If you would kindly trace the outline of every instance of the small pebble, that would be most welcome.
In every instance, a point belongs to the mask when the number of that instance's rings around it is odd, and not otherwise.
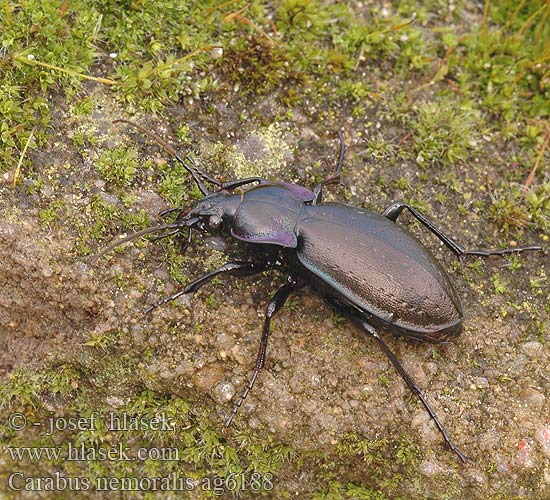
[[[520,466],[524,468],[531,468],[535,466],[535,462],[532,456],[532,447],[526,439],[521,439],[517,445],[517,450],[515,460],[516,465]]]
[[[429,477],[434,475],[437,471],[437,467],[436,466],[433,462],[425,461],[421,463],[420,462],[419,469],[420,473],[425,476]]]
[[[547,425],[540,428],[536,431],[535,438],[542,448],[545,454],[550,457],[550,424]]]
[[[229,382],[220,382],[215,388],[212,395],[216,401],[216,402],[221,403],[225,403],[231,400],[235,394],[236,390],[234,386]]]
[[[124,406],[125,402],[122,398],[115,396],[108,396],[107,398],[106,396],[106,401],[111,407],[116,408],[120,408]]]
[[[529,387],[523,390],[522,390],[520,394],[520,398],[532,409],[540,410],[543,406],[546,400],[546,396],[534,388]]]
[[[537,357],[538,355],[542,353],[543,346],[541,342],[535,341],[531,341],[522,345],[521,348],[524,353],[533,358]]]
[[[214,59],[218,59],[222,57],[223,57],[223,48],[221,47],[213,47],[210,52],[210,56]]]

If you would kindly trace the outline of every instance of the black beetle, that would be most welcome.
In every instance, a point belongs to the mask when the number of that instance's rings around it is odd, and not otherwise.
[[[339,135],[341,149],[336,172],[311,190],[301,186],[254,177],[222,183],[200,170],[190,157],[182,158],[160,138],[138,124],[125,120],[116,120],[134,126],[158,143],[178,160],[192,176],[204,197],[192,208],[175,208],[162,213],[177,212],[174,223],[150,227],[115,242],[96,255],[96,259],[116,246],[145,234],[168,231],[157,239],[188,230],[183,250],[191,243],[193,228],[210,231],[220,231],[257,248],[256,260],[229,262],[192,282],[176,293],[147,308],[145,312],[185,294],[191,294],[220,274],[252,275],[276,268],[289,272],[288,281],[272,297],[268,305],[256,365],[251,377],[226,422],[226,426],[230,425],[264,365],[271,319],[282,307],[292,292],[306,284],[311,285],[339,312],[350,318],[378,343],[407,385],[423,404],[451,449],[466,463],[466,458],[454,445],[427,400],[378,333],[382,329],[423,341],[443,342],[455,339],[462,331],[464,315],[461,300],[447,274],[429,250],[413,235],[395,223],[400,213],[406,209],[445,244],[458,257],[469,255],[483,256],[500,255],[528,250],[541,250],[540,246],[521,247],[498,250],[466,250],[436,227],[432,221],[410,205],[399,202],[393,203],[381,215],[359,208],[338,203],[321,203],[323,184],[338,180],[343,162],[345,147],[341,131]],[[240,194],[232,194],[234,189],[254,183],[259,184]],[[201,179],[214,185],[217,191],[210,193]]]

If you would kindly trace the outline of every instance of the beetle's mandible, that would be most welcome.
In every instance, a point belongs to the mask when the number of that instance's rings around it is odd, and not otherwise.
[[[467,459],[452,442],[446,430],[420,390],[385,343],[379,332],[383,330],[430,342],[448,341],[457,338],[462,330],[464,316],[462,303],[446,272],[428,249],[414,236],[395,222],[405,208],[458,257],[470,255],[483,256],[500,255],[528,250],[541,250],[540,245],[499,250],[466,250],[443,232],[429,219],[410,205],[398,202],[392,204],[381,214],[339,203],[325,203],[321,201],[323,185],[339,179],[345,151],[343,136],[339,133],[341,149],[335,173],[311,190],[295,184],[268,181],[258,176],[221,183],[200,169],[190,157],[183,158],[159,137],[138,124],[125,120],[116,120],[136,127],[175,157],[191,175],[204,197],[193,208],[176,208],[168,211],[177,213],[174,223],[154,226],[130,235],[113,243],[96,255],[96,259],[116,246],[145,234],[162,233],[160,237],[187,232],[183,250],[191,243],[193,229],[221,232],[239,240],[258,250],[250,261],[231,261],[195,280],[176,293],[147,308],[147,312],[184,294],[191,294],[220,274],[252,275],[276,268],[288,273],[288,280],[271,298],[267,306],[263,331],[253,373],[226,421],[229,426],[252,387],[265,362],[271,319],[283,306],[292,292],[308,283],[339,312],[353,320],[362,330],[376,341],[410,389],[424,405],[450,448],[465,463]],[[241,194],[235,194],[234,189],[255,184]],[[214,191],[210,192],[205,183],[212,184]]]

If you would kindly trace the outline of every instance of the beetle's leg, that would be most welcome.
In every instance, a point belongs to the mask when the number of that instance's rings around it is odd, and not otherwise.
[[[304,285],[303,281],[296,281],[292,278],[289,278],[289,282],[281,287],[273,296],[267,306],[262,336],[259,351],[256,358],[255,368],[242,394],[234,406],[230,415],[225,422],[225,426],[228,427],[236,415],[243,402],[252,388],[257,377],[265,362],[266,352],[269,335],[271,319],[283,306],[292,292],[296,289]]]
[[[314,195],[314,198],[311,205],[315,205],[321,202],[322,198],[322,189],[323,185],[334,182],[339,181],[343,164],[346,147],[344,141],[342,130],[338,130],[338,136],[340,145],[340,149],[339,158],[335,172],[333,174],[326,178],[316,186],[313,191]]]
[[[466,456],[461,453],[451,440],[445,428],[438,418],[434,410],[433,410],[421,391],[408,374],[396,357],[383,340],[374,327],[362,318],[356,315],[351,316],[362,328],[366,332],[377,341],[381,348],[412,392],[419,398],[440,431],[445,441],[453,452],[455,452],[463,463],[467,461]]]
[[[181,254],[184,254],[191,243],[192,239],[192,228],[188,227],[188,231],[184,241],[182,238],[181,242],[180,247]],[[156,237],[151,239],[151,241],[157,241],[177,234],[181,231],[180,230],[176,230],[161,236]]]
[[[181,246],[181,253],[184,254],[191,243],[192,241],[192,234],[193,230],[190,226],[188,229],[188,233],[185,241],[182,241]]]
[[[249,178],[239,179],[225,182],[221,184],[221,189],[230,191],[242,186],[256,182],[259,184],[263,184],[269,181],[260,177],[251,177]]]
[[[150,241],[155,242],[174,235],[178,234],[181,230],[180,228],[174,230],[159,236],[153,238],[152,237]]]
[[[472,250],[466,250],[459,244],[447,235],[441,230],[429,219],[423,214],[408,204],[400,202],[395,202],[388,207],[382,214],[382,215],[395,222],[397,218],[405,208],[409,210],[415,218],[419,221],[444,243],[455,255],[459,257],[471,255],[486,257],[493,255],[501,255],[533,250],[539,251],[543,249],[539,245],[532,246],[512,248],[489,250],[476,249]]]
[[[195,280],[183,288],[172,294],[164,298],[158,302],[149,306],[144,311],[144,315],[152,311],[152,310],[181,296],[182,295],[195,293],[200,288],[218,275],[227,273],[228,274],[247,275],[258,274],[278,265],[274,262],[270,261],[262,262],[247,262],[238,261],[234,262],[229,262]]]

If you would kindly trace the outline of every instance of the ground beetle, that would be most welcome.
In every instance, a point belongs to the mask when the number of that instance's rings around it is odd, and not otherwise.
[[[343,136],[339,132],[340,154],[335,173],[311,190],[299,185],[253,177],[221,183],[198,168],[191,157],[183,158],[160,138],[140,125],[124,120],[116,120],[136,127],[175,157],[191,175],[204,197],[192,208],[174,208],[161,213],[176,212],[177,216],[173,223],[154,226],[130,235],[113,243],[98,254],[96,258],[122,243],[146,234],[164,232],[159,238],[187,231],[183,251],[191,243],[193,229],[221,232],[248,244],[257,250],[254,260],[229,262],[192,282],[176,293],[147,308],[147,312],[184,294],[192,294],[219,274],[251,275],[277,268],[289,273],[288,281],[272,297],[267,306],[263,331],[253,373],[226,422],[229,426],[252,387],[265,362],[271,319],[283,306],[292,292],[308,283],[340,313],[350,318],[366,333],[375,339],[412,392],[418,397],[431,416],[449,447],[465,463],[467,459],[452,442],[446,431],[422,393],[385,343],[379,331],[384,330],[429,342],[451,341],[461,334],[464,315],[461,300],[447,274],[429,250],[414,236],[395,222],[404,208],[436,236],[458,257],[469,255],[481,256],[500,255],[528,250],[542,250],[539,246],[522,247],[499,250],[466,250],[436,227],[434,223],[409,204],[398,202],[391,204],[381,215],[349,205],[321,202],[323,185],[339,179],[345,151]],[[251,184],[258,184],[239,194],[233,194],[234,189]],[[211,194],[203,182],[211,183],[216,190]]]

